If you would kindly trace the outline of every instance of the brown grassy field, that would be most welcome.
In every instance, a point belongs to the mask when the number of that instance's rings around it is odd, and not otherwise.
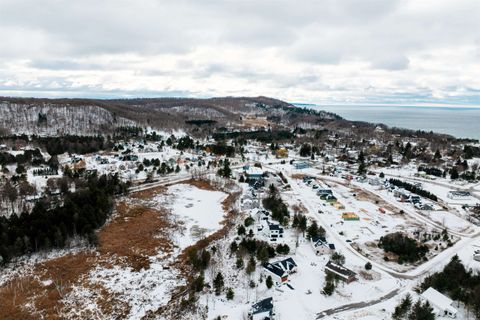
[[[61,319],[65,312],[69,312],[69,318],[99,318],[99,315],[113,314],[120,318],[128,314],[129,306],[117,299],[115,295],[99,284],[88,282],[88,274],[97,266],[108,268],[116,266],[130,267],[136,272],[150,267],[149,258],[161,252],[167,257],[172,253],[174,248],[169,236],[177,227],[169,221],[169,211],[148,205],[150,200],[167,190],[164,186],[131,194],[128,198],[117,202],[113,218],[97,232],[99,243],[97,248],[83,251],[48,260],[35,266],[27,275],[15,277],[0,287],[0,319]],[[75,286],[82,286],[95,293],[92,298],[100,310],[95,315],[89,310],[83,310],[81,305],[72,304],[66,305],[62,299],[70,293]],[[194,245],[202,249],[213,241],[222,238],[229,229],[229,222],[236,213],[229,209],[239,194],[230,194],[223,202],[223,208],[227,213],[223,222],[225,227]],[[185,265],[185,253],[182,253],[173,265],[184,277],[188,279],[188,269]],[[199,188],[207,190],[215,190],[208,182],[191,180],[187,182]]]

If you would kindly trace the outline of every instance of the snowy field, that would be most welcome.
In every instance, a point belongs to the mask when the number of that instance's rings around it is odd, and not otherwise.
[[[184,233],[175,235],[175,242],[181,249],[185,248],[195,243],[199,240],[209,235],[222,227],[220,223],[223,219],[224,213],[222,206],[222,202],[228,195],[219,191],[212,191],[200,189],[194,186],[186,184],[177,184],[169,187],[166,193],[167,201],[167,208],[171,210],[172,215],[183,225]],[[164,197],[164,194],[159,197]]]

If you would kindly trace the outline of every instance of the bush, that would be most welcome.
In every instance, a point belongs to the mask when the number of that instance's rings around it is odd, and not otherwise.
[[[345,262],[345,255],[344,257],[341,253],[335,252],[334,252],[331,257],[331,260],[335,263],[339,265],[343,265]]]
[[[285,255],[289,254],[290,250],[289,246],[286,244],[280,244],[276,247],[276,251],[278,254],[282,254]]]
[[[239,235],[245,235],[246,231],[245,227],[242,225],[241,224],[238,228],[237,233]]]
[[[368,261],[365,265],[365,269],[367,270],[371,270],[372,268],[372,264],[369,262]]]
[[[234,296],[234,292],[232,288],[228,288],[226,295],[227,300],[233,300]]]
[[[247,217],[244,222],[245,227],[250,227],[248,226],[254,225],[252,224],[256,221],[251,217]]]

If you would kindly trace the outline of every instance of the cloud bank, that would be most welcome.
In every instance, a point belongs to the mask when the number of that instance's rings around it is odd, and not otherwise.
[[[0,95],[64,97],[94,97],[185,96],[202,97],[232,95],[268,95],[290,101],[337,104],[359,103],[406,104],[438,103],[480,105],[480,2],[476,0],[388,0],[266,0],[206,1],[182,0],[169,1],[147,0],[132,1],[118,0],[93,1],[31,0],[0,0]]]

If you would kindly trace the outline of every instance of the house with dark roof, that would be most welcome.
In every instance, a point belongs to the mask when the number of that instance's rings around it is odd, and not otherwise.
[[[267,236],[268,236],[270,241],[273,242],[278,242],[279,238],[283,238],[284,232],[284,228],[277,224],[268,223],[266,230],[267,230]]]
[[[325,271],[334,274],[334,275],[339,277],[339,278],[347,283],[350,283],[356,280],[356,273],[351,270],[344,267],[340,265],[336,264],[331,261],[330,261],[326,264],[325,269]]]
[[[266,276],[270,275],[275,284],[278,285],[288,282],[288,276],[293,273],[297,272],[297,265],[295,261],[291,257],[286,259],[279,261],[271,263],[267,263],[263,265],[264,272]]]
[[[253,305],[252,306],[248,314],[249,318],[249,320],[274,320],[274,316],[275,314],[274,312],[273,299],[272,297],[264,299],[258,302]]]
[[[313,237],[311,241],[312,246],[317,256],[318,255],[331,254],[336,251],[335,250],[335,245],[332,243],[328,243],[325,237]]]
[[[331,189],[318,189],[316,194],[319,196],[323,196],[332,195],[333,197],[333,193]]]

